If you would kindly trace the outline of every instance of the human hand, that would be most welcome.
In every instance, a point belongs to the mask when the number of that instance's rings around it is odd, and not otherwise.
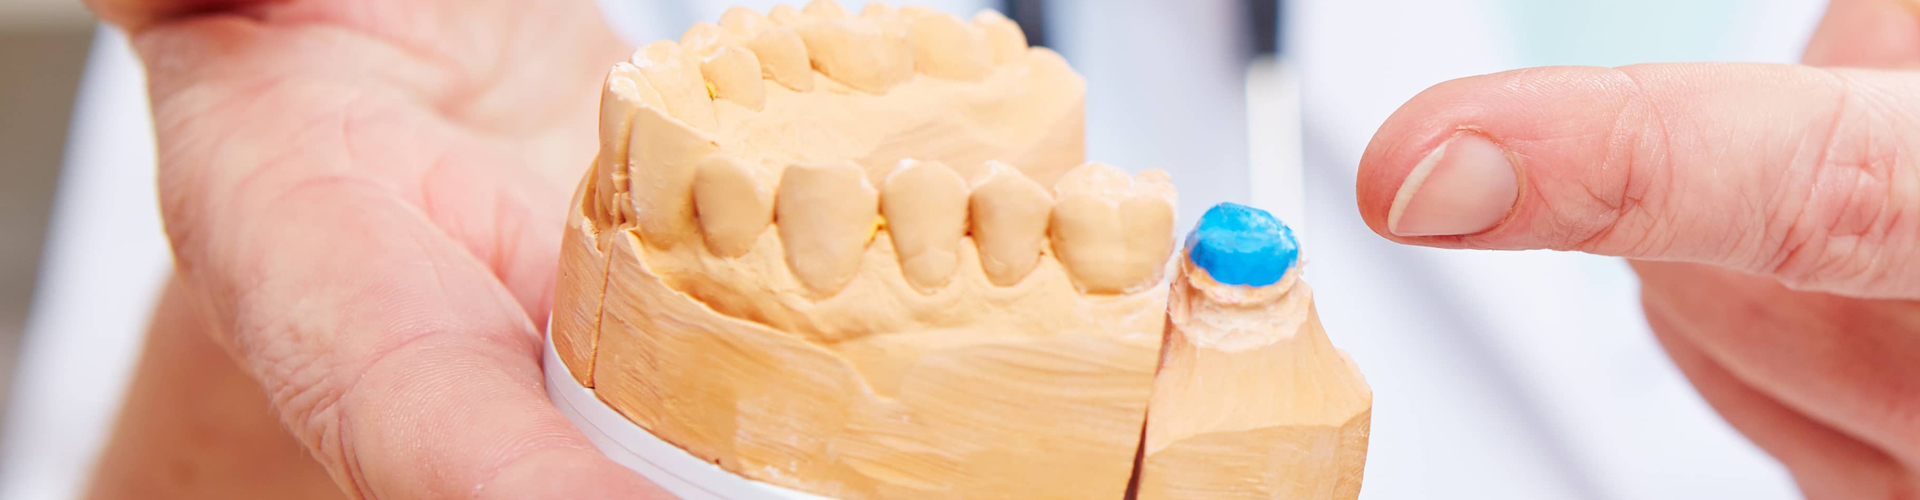
[[[159,149],[162,211],[181,275],[201,293],[201,308],[218,324],[214,336],[265,389],[282,421],[346,492],[358,498],[668,498],[639,477],[605,458],[545,399],[539,362],[540,328],[549,306],[566,196],[596,150],[594,119],[601,77],[627,51],[604,27],[591,1],[401,0],[91,0],[100,16],[126,28],[147,67]]]
[[[1920,295],[1920,71],[1920,3],[1904,0],[1835,0],[1804,56],[1808,66],[1737,64],[1662,64],[1615,68],[1536,68],[1455,80],[1432,87],[1403,106],[1380,128],[1362,159],[1356,194],[1364,219],[1376,232],[1396,242],[1445,248],[1558,249],[1627,257],[1640,276],[1648,321],[1677,364],[1730,423],[1784,463],[1810,499],[1915,498],[1920,488]]]

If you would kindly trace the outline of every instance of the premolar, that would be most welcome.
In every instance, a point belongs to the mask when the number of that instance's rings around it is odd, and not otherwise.
[[[967,231],[968,193],[966,183],[957,173],[940,163],[907,160],[887,176],[881,196],[881,209],[904,276],[908,282],[923,292],[930,292],[947,285],[958,262],[957,248]]]
[[[1044,188],[1010,166],[999,162],[988,162],[982,172],[971,181],[972,191],[970,198],[971,233],[979,251],[983,271],[991,283],[998,286],[1010,286],[1019,282],[1038,264],[1047,235],[1052,199]]]

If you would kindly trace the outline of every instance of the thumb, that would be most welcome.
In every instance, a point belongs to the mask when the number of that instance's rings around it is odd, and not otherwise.
[[[1920,109],[1920,79],[1894,72],[1744,64],[1671,64],[1606,68],[1562,67],[1521,70],[1446,82],[1421,93],[1393,114],[1377,133],[1361,161],[1356,195],[1365,221],[1377,232],[1398,242],[1450,248],[1571,250],[1643,259],[1705,263],[1776,278],[1790,287],[1865,296],[1920,296],[1920,272],[1910,254],[1920,236],[1920,181],[1912,152],[1919,127],[1904,110]]]

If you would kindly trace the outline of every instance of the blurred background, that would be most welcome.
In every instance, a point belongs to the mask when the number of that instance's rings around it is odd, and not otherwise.
[[[0,3],[0,119],[0,236],[0,290],[0,416],[5,414],[16,354],[25,326],[57,180],[75,93],[95,27],[93,20],[77,0],[7,0]]]
[[[1355,165],[1375,127],[1404,100],[1446,79],[1530,66],[1557,64],[1615,65],[1665,61],[1794,61],[1818,19],[1823,0],[1289,0],[1277,11],[1249,0],[918,0],[961,15],[982,7],[1005,8],[1088,77],[1089,157],[1132,169],[1167,168],[1181,187],[1184,220],[1216,201],[1241,201],[1277,211],[1300,227],[1320,310],[1335,343],[1351,352],[1374,386],[1376,405],[1364,498],[1600,499],[1797,498],[1789,477],[1708,409],[1650,338],[1639,313],[1635,279],[1619,260],[1545,252],[1497,253],[1417,249],[1390,245],[1362,226],[1352,200]],[[69,498],[83,479],[115,412],[150,303],[170,263],[154,209],[151,131],[140,70],[118,31],[95,28],[76,0],[0,0],[0,235],[0,485],[0,500]],[[635,43],[677,36],[689,23],[714,19],[729,4],[770,7],[769,0],[600,0],[612,24]]]

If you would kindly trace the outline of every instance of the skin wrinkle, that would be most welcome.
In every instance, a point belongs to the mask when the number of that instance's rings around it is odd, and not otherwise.
[[[342,461],[344,472],[330,472],[337,484],[343,486],[342,490],[355,499],[373,498],[372,486],[368,481],[369,476],[362,467],[358,453],[353,453],[351,442],[346,438],[351,432],[354,426],[351,422],[342,422],[332,430],[332,440],[339,455],[336,459]],[[323,459],[322,463],[331,463]]]
[[[249,193],[258,193],[266,188],[250,188],[255,183],[266,183],[271,178],[293,171],[286,168],[273,168],[277,164],[294,164],[307,157],[304,150],[287,149],[280,157],[263,161],[263,165],[248,172],[235,181],[223,196],[212,196],[208,194],[196,194],[191,197],[205,201],[204,213],[215,220],[210,222],[204,221],[199,224],[185,222],[170,225],[184,227],[208,226],[217,227],[232,227],[218,222],[234,216],[242,227],[235,231],[228,231],[225,240],[232,240],[239,234],[250,234],[254,228],[247,222],[252,214],[228,208]],[[252,261],[248,256],[260,256],[254,252],[238,252],[238,256],[216,253],[217,248],[243,248],[250,242],[238,241],[227,241],[222,244],[203,248],[212,260],[219,262]],[[269,274],[259,263],[241,266],[250,276],[263,276]],[[306,129],[328,128],[329,120],[317,117]],[[215,134],[224,139],[238,140],[243,132]],[[266,199],[277,199],[288,195],[299,186],[297,182],[293,188]],[[242,276],[224,275],[225,281],[245,282]],[[227,291],[229,296],[242,297],[243,291],[236,287]],[[184,260],[198,252],[178,252],[177,260]],[[292,138],[303,138],[309,134],[295,131]],[[359,180],[378,184],[374,179],[364,178]],[[203,190],[218,189],[206,185]],[[225,163],[216,158],[215,164]],[[225,147],[215,151],[230,150]],[[194,218],[183,218],[190,222]]]
[[[204,173],[208,169],[181,168],[165,168],[171,164],[187,163],[179,161],[160,161],[161,169],[158,182],[162,188],[177,186],[172,189],[161,189],[162,193],[177,193],[177,196],[162,196],[162,216],[177,263],[189,269],[197,269],[190,257],[211,251],[205,249],[201,239],[191,230],[201,225],[190,223],[225,213],[227,199],[206,196],[210,189],[208,175],[196,175],[184,181],[171,181],[183,173]],[[193,148],[191,144],[171,147],[166,146],[177,142],[160,140],[162,159],[174,158],[198,151],[229,151],[224,145],[235,138],[235,133],[193,134],[195,118],[185,118],[171,126],[157,129],[156,138],[208,136],[213,138],[202,148]],[[230,106],[243,106],[237,99],[224,99],[202,106],[196,106],[194,112],[183,112],[178,114],[197,116],[224,114],[221,110]],[[194,95],[190,89],[170,95],[176,96],[157,104],[155,115],[172,115],[174,103]],[[258,96],[255,92],[239,91],[239,95]],[[203,92],[218,92],[210,89]],[[217,152],[214,162],[218,163]]]
[[[1555,227],[1593,227],[1587,234],[1570,236],[1560,240],[1572,243],[1550,246],[1564,250],[1594,251],[1601,248],[1624,248],[1628,254],[1647,254],[1654,231],[1640,230],[1638,239],[1630,242],[1617,240],[1617,232],[1629,224],[1636,229],[1658,228],[1658,218],[1647,218],[1647,223],[1638,223],[1635,214],[1655,214],[1642,205],[1650,188],[1642,187],[1636,191],[1634,179],[1643,178],[1645,174],[1635,175],[1649,160],[1639,158],[1640,147],[1639,134],[1629,129],[1633,127],[1657,126],[1663,146],[1670,143],[1670,136],[1662,113],[1648,96],[1645,86],[1626,68],[1611,68],[1610,73],[1626,83],[1632,89],[1627,99],[1614,113],[1613,125],[1607,133],[1608,152],[1597,171],[1603,172],[1616,168],[1622,169],[1622,178],[1618,185],[1597,186],[1591,182],[1580,182],[1579,186],[1587,197],[1606,210],[1597,221],[1575,220],[1570,223],[1565,215],[1557,215]],[[1539,196],[1540,204],[1555,207],[1552,197]],[[1633,111],[1645,108],[1645,116],[1639,116]],[[1671,171],[1671,164],[1656,170]],[[1651,156],[1666,158],[1671,156],[1656,153]],[[1573,210],[1574,213],[1592,213],[1587,210]],[[1564,214],[1559,210],[1552,210],[1557,214]]]
[[[318,4],[303,2],[289,8],[282,5],[266,5],[260,23],[280,26],[331,29],[359,36],[369,41],[385,41],[374,44],[393,47],[419,67],[430,68],[449,75],[465,75],[470,74],[458,60],[428,43],[424,43],[412,36],[423,31],[407,29],[366,31],[341,19],[326,15],[336,11],[322,8],[313,13],[300,12],[302,8]],[[463,91],[460,87],[472,87],[480,82],[466,85],[451,84],[443,88],[421,92],[427,96],[439,95],[440,99],[430,99],[439,103],[433,108],[442,110],[456,108],[460,98],[471,91]],[[386,16],[374,15],[342,16],[355,21],[371,22],[383,20]],[[353,7],[365,7],[369,4],[349,2],[346,7],[335,7],[341,10],[349,10]],[[469,81],[469,79],[456,77],[443,77],[442,81],[451,82]],[[453,113],[442,113],[449,118]]]
[[[1814,189],[1831,155],[1845,115],[1848,87],[1842,83],[1836,87],[1840,94],[1829,112],[1812,160],[1804,163],[1808,167],[1798,167],[1811,135],[1804,133],[1800,135],[1799,147],[1789,164],[1783,168],[1771,191],[1764,199],[1779,201],[1771,204],[1763,204],[1766,216],[1762,234],[1779,234],[1781,241],[1771,242],[1756,251],[1752,259],[1736,259],[1732,267],[1753,273],[1772,275],[1792,290],[1804,284],[1797,271],[1790,271],[1788,267],[1795,267],[1802,261],[1801,256],[1811,254],[1806,247],[1823,243],[1818,234],[1821,229],[1816,225],[1809,225],[1807,219],[1820,194]],[[1796,205],[1790,203],[1796,199],[1800,202]]]
[[[338,393],[331,396],[324,395],[311,405],[311,410],[301,410],[301,413],[309,413],[309,415],[325,415],[330,412],[330,407],[338,398]],[[242,178],[242,183],[233,188],[238,192],[246,192],[246,186],[260,178],[275,172],[279,170],[272,167],[262,167],[256,170]],[[345,119],[339,115],[333,115],[327,118],[334,123],[338,123],[338,132],[342,138],[352,136],[349,132],[354,128],[347,124]],[[274,88],[283,83],[282,79],[269,79],[269,81],[263,81],[260,92],[242,92],[242,94],[250,94],[250,96],[261,96],[261,94],[269,94]],[[327,179],[308,179],[313,183],[334,183],[334,181],[342,181],[342,179],[332,179],[332,176]],[[354,177],[359,181],[372,181],[374,187],[379,188],[380,183],[371,179],[357,179],[358,175],[344,175],[344,177]],[[340,104],[339,108],[346,110],[356,98],[354,98],[345,104]],[[350,158],[344,163],[329,162],[338,165],[348,165],[354,161]],[[351,146],[347,146],[339,149],[351,155]],[[315,383],[315,387],[323,388],[329,386],[325,383]],[[380,358],[384,358],[384,354],[377,354],[373,361],[377,363]],[[350,390],[358,383],[349,383],[344,390]],[[234,106],[247,106],[242,102],[229,102]],[[293,400],[286,400],[287,396],[282,396],[282,404],[287,404]],[[324,372],[333,370],[326,367],[319,367],[319,370]],[[224,200],[233,200],[225,196],[218,196]],[[292,190],[300,190],[300,185],[296,185]],[[292,192],[289,192],[283,196],[292,196]],[[241,331],[246,331],[246,327],[242,327]],[[190,125],[182,125],[182,127],[190,127]],[[219,137],[227,137],[227,135],[219,135]],[[292,398],[300,398],[300,396],[292,396]],[[264,335],[270,338],[274,335]],[[257,102],[258,98],[252,98]],[[200,200],[205,200],[205,198],[200,198]],[[301,369],[296,369],[296,371],[301,371]],[[220,212],[210,212],[213,213],[222,213]]]
[[[341,9],[362,11],[338,16],[334,10],[321,8],[312,13],[302,11],[306,4],[268,16],[268,22],[291,26],[316,26],[349,31],[371,39],[405,40],[394,45],[415,61],[451,76],[440,79],[449,82],[463,82],[427,93],[437,112],[449,121],[480,127],[481,131],[506,135],[516,135],[538,130],[563,127],[569,124],[569,107],[542,108],[533,116],[518,116],[526,109],[513,99],[495,99],[493,95],[520,93],[531,83],[511,78],[526,72],[526,68],[508,64],[463,60],[418,33],[441,33],[458,30],[430,23],[424,26],[394,26],[386,2],[361,2]],[[527,32],[540,31],[539,25],[525,24],[553,19],[572,19],[567,16],[519,16],[520,23],[487,30],[485,36],[461,33],[459,37],[474,42],[460,47],[464,53],[473,46],[484,45],[497,54],[542,45],[518,39]],[[370,25],[364,29],[341,28],[358,24]],[[569,50],[556,53],[573,54]]]
[[[1902,165],[1897,155],[1880,152],[1886,141],[1876,141],[1876,106],[1857,104],[1859,83],[1829,72],[1837,82],[1842,92],[1809,174],[1807,197],[1799,213],[1793,216],[1783,253],[1759,269],[1771,271],[1792,289],[1813,289],[1850,284],[1872,285],[1879,270],[1861,257],[1873,254],[1874,241],[1884,241],[1884,232],[1866,228],[1849,232],[1845,226],[1852,211],[1860,208],[1860,199],[1865,198],[1883,212],[1896,197],[1889,182],[1867,182],[1873,179],[1887,178]],[[1862,151],[1864,158],[1840,160],[1833,158],[1834,152],[1843,151]],[[1863,148],[1850,148],[1839,143],[1844,138],[1866,142]],[[1850,134],[1840,134],[1841,128],[1862,128]]]
[[[431,319],[429,324],[386,325],[378,337],[390,341],[397,335],[402,339],[383,347],[375,347],[356,370],[325,362],[326,355],[310,358],[275,356],[270,348],[250,355],[266,367],[293,367],[274,371],[293,374],[279,377],[271,371],[262,373],[261,381],[269,386],[276,405],[291,428],[304,429],[302,441],[319,450],[329,434],[339,435],[340,442],[353,443],[341,426],[344,421],[339,406],[342,400],[359,390],[364,375],[389,360],[391,354],[417,344],[449,335],[462,335],[460,327]],[[250,314],[243,312],[235,330],[258,332],[258,336],[269,339],[290,340],[327,338],[331,336],[282,320],[249,320]],[[278,199],[298,201],[303,191],[357,187],[377,194],[385,190],[356,176],[335,175],[307,180],[292,187]],[[431,244],[420,242],[412,254],[430,256],[422,270],[432,274],[432,280],[441,285],[431,290],[452,290],[440,268],[439,259],[432,258]],[[364,285],[346,300],[380,302],[390,293],[376,284],[377,297],[364,296],[367,290]],[[505,343],[512,350],[530,356],[529,335],[518,335],[520,342]],[[325,342],[310,348],[287,349],[290,353],[339,352]],[[310,372],[329,374],[353,374],[350,380],[322,377],[317,380],[297,374]],[[354,456],[349,449],[344,448],[327,463],[345,463],[345,457]],[[454,303],[445,296],[424,301],[431,303]],[[350,476],[352,484],[365,483]],[[362,308],[349,305],[347,309],[358,310]],[[347,474],[360,474],[353,471],[341,471]]]
[[[541,202],[528,175],[502,174],[572,156],[527,157],[589,142],[591,126],[565,127],[558,117],[592,109],[587,92],[575,99],[551,89],[589,83],[619,46],[586,22],[594,6],[587,2],[548,6],[541,16],[515,16],[510,3],[447,1],[439,3],[288,1],[249,9],[126,21],[146,61],[161,145],[163,206],[178,265],[222,325],[211,329],[265,387],[283,425],[355,496],[467,496],[478,480],[486,479],[488,493],[510,498],[544,490],[568,497],[605,497],[588,491],[650,491],[646,484],[593,451],[555,410],[530,403],[538,397],[537,332],[513,294],[544,304],[551,287],[528,260],[539,260],[537,221],[548,212],[521,208]],[[402,193],[423,181],[423,145],[507,152],[444,167],[447,186],[435,192],[472,219],[497,222],[504,234],[473,233],[455,242]],[[454,404],[419,381],[469,375],[477,369],[488,379],[463,389],[471,394],[509,392],[516,405],[470,397]],[[408,35],[462,49],[466,73],[437,68],[393,39]],[[500,464],[519,461],[502,446],[556,450],[551,457],[569,459],[530,468],[541,475],[493,479]],[[342,22],[299,25],[270,21],[299,10],[346,15]],[[571,54],[564,58],[529,61],[534,50]],[[537,69],[521,81],[499,81],[514,69]],[[368,26],[396,14],[416,23]],[[523,50],[493,50],[536,39]],[[472,360],[468,351],[496,353]]]
[[[1904,191],[1899,180],[1902,173],[1910,173],[1916,167],[1900,141],[1878,140],[1893,134],[1889,131],[1899,128],[1890,124],[1897,118],[1881,113],[1870,113],[1861,121],[1872,130],[1881,132],[1865,134],[1862,139],[1869,144],[1863,149],[1869,153],[1869,165],[1885,165],[1882,169],[1869,169],[1863,181],[1878,181],[1878,189],[1862,192],[1877,192],[1885,195],[1881,202],[1871,205],[1872,215],[1860,215],[1866,219],[1844,227],[1859,240],[1858,246],[1870,249],[1863,253],[1872,257],[1858,260],[1859,277],[1876,276],[1900,276],[1903,270],[1890,268],[1892,263],[1887,260],[1887,252],[1874,250],[1890,248],[1912,238],[1901,238],[1896,234],[1901,227],[1898,222],[1915,201],[1913,195],[1916,191],[1909,183]],[[1859,97],[1868,103],[1861,110],[1898,109],[1892,105],[1898,101],[1879,88],[1855,84]],[[1887,286],[1894,284],[1880,282],[1872,277],[1857,280]],[[1851,211],[1847,215],[1859,215]]]

